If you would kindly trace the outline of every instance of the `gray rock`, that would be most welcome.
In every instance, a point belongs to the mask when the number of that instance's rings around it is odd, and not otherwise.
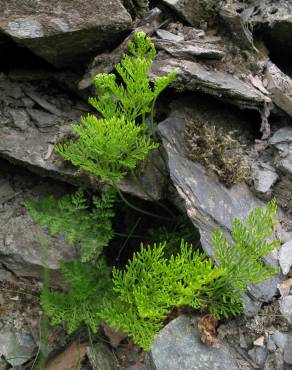
[[[277,330],[272,334],[272,336],[271,337],[273,341],[277,346],[279,348],[285,350],[283,349],[287,346],[288,340],[288,335],[281,332]]]
[[[270,63],[266,70],[266,78],[268,82],[267,88],[270,92],[274,103],[287,113],[292,117],[292,81],[289,76],[285,75],[276,65]],[[291,26],[291,32],[292,30],[292,24]]]
[[[267,348],[263,347],[259,347],[255,346],[254,348],[248,351],[249,356],[250,356],[255,363],[260,367],[262,367],[265,363],[268,353],[268,352]]]
[[[281,267],[282,271],[284,275],[288,274],[290,269],[292,265],[292,239],[290,240],[281,246],[279,253],[279,263]]]
[[[193,102],[188,103],[186,98],[183,103],[178,103],[166,120],[159,124],[158,129],[161,136],[166,153],[170,177],[173,185],[176,190],[175,202],[188,216],[195,226],[199,229],[202,247],[209,255],[213,256],[213,252],[211,239],[214,229],[218,227],[229,237],[234,217],[238,217],[244,219],[251,209],[264,205],[261,201],[257,199],[244,183],[238,184],[228,188],[223,184],[213,175],[207,173],[203,166],[195,162],[188,160],[186,156],[186,144],[184,138],[184,132],[186,121],[186,117],[196,117],[199,104],[195,108]],[[264,281],[257,285],[249,287],[249,291],[252,296],[261,301],[270,301],[277,292],[277,285],[283,279],[280,275]],[[212,107],[209,111],[209,121],[212,116]]]
[[[158,335],[152,347],[151,353],[147,357],[145,365],[147,370],[164,370],[168,369],[175,370],[217,370],[222,369],[237,370],[236,354],[234,350],[223,342],[220,348],[212,348],[202,343],[200,339],[200,334],[197,326],[198,322],[198,318],[194,317],[190,317],[183,315],[170,322]]]
[[[255,169],[254,174],[254,182],[255,190],[260,193],[263,194],[269,192],[275,183],[279,178],[279,177],[275,170],[272,166],[267,165],[263,163],[264,164],[261,164]]]
[[[28,361],[32,357],[36,354],[37,347],[31,336],[27,333],[23,333],[10,328],[7,326],[0,330],[0,355],[5,357],[6,360],[10,365],[15,366],[21,365]]]
[[[195,27],[200,25],[202,21],[212,21],[212,19],[215,15],[212,9],[214,10],[218,4],[216,0],[191,0],[187,1],[181,0],[163,0],[163,3],[170,7],[175,11],[190,24]]]
[[[166,30],[161,29],[157,29],[156,32],[157,36],[158,36],[162,39],[168,41],[176,43],[180,43],[180,42],[184,41],[184,37],[182,36],[177,35],[170,32]]]
[[[25,110],[21,109],[9,109],[9,112],[13,120],[15,127],[21,130],[22,131],[26,130],[29,126],[30,120],[29,116]]]
[[[227,101],[240,107],[262,110],[265,105],[270,102],[270,98],[261,93],[260,91],[247,82],[242,81],[230,74],[225,72],[208,69],[200,64],[192,61],[184,60],[178,60],[170,58],[163,59],[157,58],[153,65],[152,72],[154,76],[166,74],[173,70],[176,70],[177,74],[172,84],[173,88],[179,91],[201,91]]]
[[[198,42],[195,40],[186,41],[182,41],[179,43],[174,43],[168,40],[164,40],[154,39],[153,41],[157,49],[158,50],[162,50],[174,57],[179,59],[188,60],[204,59],[217,60],[221,60],[225,56],[225,52],[218,46],[211,43],[205,42]]]
[[[289,336],[287,345],[286,346],[284,350],[284,362],[287,364],[292,365],[292,336]]]
[[[117,364],[113,354],[109,349],[107,346],[102,343],[98,343],[96,344],[95,345],[91,347],[87,347],[87,349],[86,353],[89,359],[91,365],[93,369],[98,370],[114,370],[117,368]]]
[[[1,178],[0,176],[0,205],[11,199],[15,196],[16,193],[11,186],[9,181],[5,178]]]
[[[288,295],[288,296],[283,297],[279,300],[280,310],[281,313],[291,325],[292,323],[292,295]]]
[[[4,105],[4,115],[8,100],[7,96],[10,92],[12,87],[20,85],[25,92],[32,100],[33,105],[24,111],[27,116],[29,115],[35,124],[31,123],[24,131],[6,125],[0,124],[0,156],[13,162],[29,168],[29,169],[42,175],[49,176],[71,183],[75,185],[80,185],[97,189],[100,188],[100,184],[93,182],[88,175],[82,175],[78,174],[78,169],[66,163],[58,156],[54,152],[53,148],[56,143],[70,133],[69,123],[79,122],[81,116],[90,109],[81,100],[71,101],[61,90],[56,87],[51,91],[39,82],[28,83],[12,82],[7,79],[0,85],[0,104]],[[166,177],[164,177],[164,163],[158,151],[157,150],[150,153],[148,160],[145,164],[139,180],[141,184],[137,184],[135,180],[130,176],[122,180],[119,185],[120,189],[125,192],[148,200],[153,198],[158,199],[163,197],[164,189],[166,182]],[[11,104],[17,107],[18,101],[14,100]],[[41,106],[43,110],[36,108],[36,106]],[[19,112],[18,108],[14,108],[15,111]]]
[[[270,144],[275,145],[287,143],[291,143],[292,141],[292,127],[288,126],[287,126],[276,131],[269,140]]]
[[[10,1],[0,0],[0,31],[13,38],[17,43],[30,49],[36,54],[53,64],[57,66],[69,65],[83,59],[85,55],[98,51],[119,39],[123,33],[131,28],[131,17],[119,0],[112,0],[109,7],[107,3],[90,0],[85,3],[79,0],[60,2],[56,0],[44,1],[40,2],[36,0],[30,1],[29,3],[17,0]]]

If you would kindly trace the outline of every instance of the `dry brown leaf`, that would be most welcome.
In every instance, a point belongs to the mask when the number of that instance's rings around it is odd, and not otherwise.
[[[114,330],[109,326],[105,323],[103,323],[102,326],[104,334],[106,335],[109,340],[112,347],[117,348],[121,342],[123,340],[128,336],[122,331],[116,331]]]
[[[217,331],[218,321],[211,315],[206,315],[201,317],[199,321],[198,326],[201,336],[201,341],[205,344],[212,347],[217,348],[221,347],[220,346],[220,341],[218,337],[217,336]]]
[[[88,345],[87,343],[83,344],[78,344],[74,342],[63,352],[47,363],[44,370],[75,370],[79,369],[80,364],[84,357],[86,352],[86,348]]]

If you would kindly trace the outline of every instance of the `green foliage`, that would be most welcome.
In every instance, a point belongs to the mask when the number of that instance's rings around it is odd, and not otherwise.
[[[94,265],[76,261],[68,263],[61,262],[61,269],[63,273],[65,282],[71,287],[68,293],[52,292],[45,290],[42,292],[41,301],[44,312],[50,317],[52,325],[57,325],[65,322],[68,334],[80,328],[81,325],[88,325],[94,333],[96,332],[100,324],[101,320],[100,312],[102,311],[106,300],[109,300],[112,293],[112,284],[105,262],[101,259]]]
[[[116,183],[124,177],[127,169],[134,169],[138,161],[144,159],[147,154],[151,149],[156,148],[159,144],[152,143],[144,134],[144,126],[138,126],[131,122],[126,122],[124,118],[118,118],[114,117],[107,119],[97,119],[94,115],[89,115],[81,118],[82,125],[72,125],[73,132],[78,135],[78,140],[73,140],[64,144],[58,144],[55,148],[58,153],[65,159],[84,170],[97,176],[104,182]]]
[[[188,152],[188,158],[191,160],[200,162],[216,174],[222,182],[223,182],[228,186],[248,180],[250,177],[250,168],[242,152],[239,142],[233,138],[230,134],[225,133],[221,128],[217,128],[214,126],[209,126],[204,122],[191,120],[187,123],[185,132]]]
[[[93,81],[99,98],[90,98],[89,101],[105,119],[109,119],[114,116],[119,118],[124,117],[127,122],[136,122],[137,118],[142,116],[144,124],[145,120],[145,115],[151,111],[152,105],[156,100],[159,95],[173,80],[175,76],[174,71],[165,76],[156,78],[152,86],[148,75],[156,55],[155,47],[150,38],[143,32],[136,32],[132,41],[128,43],[129,54],[124,54],[122,60],[116,65],[116,69],[124,83],[118,85],[115,74],[98,74]]]
[[[123,82],[118,85],[115,74],[99,74],[94,78],[94,83],[98,96],[88,99],[92,106],[103,116],[102,120],[91,114],[81,118],[81,124],[72,125],[72,130],[78,137],[64,144],[60,143],[54,149],[66,160],[85,171],[94,174],[104,182],[114,184],[122,179],[129,169],[133,170],[139,161],[144,159],[150,150],[158,147],[158,143],[153,143],[146,135],[147,129],[145,115],[151,112],[152,122],[152,131],[154,131],[153,124],[154,104],[159,94],[171,83],[175,76],[174,71],[166,76],[159,77],[151,84],[148,74],[156,54],[154,45],[144,32],[137,32],[129,45],[129,54],[125,54],[120,62],[115,66]],[[138,127],[136,119],[142,116],[142,122]]]
[[[102,251],[103,247],[107,246],[113,236],[112,223],[111,221],[114,215],[113,208],[115,200],[115,194],[112,190],[102,193],[100,198],[95,196],[92,201],[94,206],[90,211],[83,192],[80,188],[74,195],[66,195],[59,199],[50,196],[37,201],[33,200],[28,201],[27,205],[27,209],[33,220],[37,223],[48,227],[52,235],[56,235],[59,233],[63,233],[66,240],[70,246],[80,242],[81,254],[81,261],[84,262],[96,259]]]
[[[216,230],[213,237],[213,242],[216,256],[220,262],[220,266],[215,266],[213,260],[202,253],[195,251],[186,243],[182,240],[179,254],[167,258],[165,254],[166,244],[155,245],[151,248],[142,246],[141,251],[135,254],[124,270],[113,269],[113,288],[118,297],[114,302],[109,302],[102,314],[109,324],[116,329],[122,329],[146,350],[150,350],[154,338],[163,324],[172,307],[188,306],[197,309],[202,308],[208,311],[217,318],[234,316],[242,311],[242,293],[247,290],[247,284],[257,283],[275,274],[276,270],[263,262],[262,258],[279,245],[279,241],[273,241],[269,239],[273,232],[276,213],[276,205],[273,200],[266,208],[256,208],[248,216],[245,224],[236,218],[233,223],[232,234],[234,241],[231,246],[220,231]]]

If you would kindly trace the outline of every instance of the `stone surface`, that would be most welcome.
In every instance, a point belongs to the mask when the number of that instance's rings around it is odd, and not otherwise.
[[[70,135],[69,123],[80,122],[80,116],[85,114],[91,109],[79,99],[70,99],[53,81],[12,81],[4,76],[0,83],[0,103],[3,107],[0,112],[0,156],[5,158],[12,162],[20,164],[42,175],[49,176],[78,185],[94,188],[99,188],[100,184],[92,182],[88,175],[79,175],[76,167],[64,162],[59,156],[54,153],[54,145],[65,137]],[[163,195],[166,179],[162,174],[164,170],[163,160],[157,151],[153,151],[145,163],[139,179],[142,184],[137,184],[134,179],[130,176],[122,180],[119,185],[120,190],[145,199],[160,199]],[[15,114],[11,116],[11,106],[15,112],[19,112],[25,117],[25,128],[22,120],[20,129],[19,119],[15,124]],[[30,104],[28,109],[25,100],[30,98]],[[142,188],[146,189],[150,195],[146,195]]]
[[[0,355],[5,357],[6,361],[13,366],[18,366],[23,364],[29,360],[37,352],[37,347],[31,336],[29,334],[20,332],[12,329],[7,326],[7,327],[0,329]]]
[[[153,39],[155,45],[157,50],[162,50],[168,54],[176,58],[186,60],[194,60],[199,59],[204,60],[221,60],[225,54],[224,50],[218,46],[214,44],[206,42],[198,42],[195,40],[177,42],[175,43],[171,41],[167,40]]]
[[[291,240],[282,245],[279,252],[279,263],[281,268],[284,275],[288,274],[290,269],[292,265],[292,238]]]
[[[272,97],[273,102],[277,105],[288,114],[292,117],[292,81],[290,77],[286,75],[274,64],[270,63],[267,67],[266,72],[266,78],[268,82],[267,88],[270,92]],[[292,32],[292,25],[291,30]]]
[[[115,370],[117,365],[113,354],[109,349],[107,346],[102,343],[98,343],[91,347],[87,347],[87,351],[86,352],[90,362],[93,369],[98,370]]]
[[[264,347],[255,347],[247,352],[249,355],[255,363],[261,368],[265,363],[268,353],[267,349]]]
[[[199,320],[195,317],[190,317],[182,315],[171,322],[159,333],[146,360],[146,370],[164,370],[168,369],[175,370],[221,370],[237,370],[238,366],[236,360],[236,354],[233,349],[226,344],[222,343],[221,347],[218,349],[207,346],[200,341],[200,334],[197,327]]]
[[[184,37],[179,35],[174,34],[166,30],[162,29],[158,29],[157,31],[156,29],[156,33],[158,37],[164,40],[172,42],[177,43],[184,41]]]
[[[260,193],[263,194],[268,193],[279,178],[279,177],[275,170],[272,166],[269,165],[264,163],[260,163],[256,168],[254,171],[254,182],[255,190]]]
[[[284,350],[284,362],[287,364],[292,365],[292,336],[289,336],[287,344]]]
[[[13,38],[17,43],[30,49],[36,54],[53,64],[57,66],[70,65],[83,59],[85,55],[91,54],[108,46],[118,40],[125,32],[131,28],[131,17],[119,0],[111,0],[109,4],[99,1],[89,0],[85,3],[79,0],[72,1],[68,0],[60,2],[58,0],[42,1],[33,0],[29,2],[24,2],[20,0],[14,0],[10,1],[0,0],[0,31]]]
[[[152,70],[153,75],[164,75],[173,70],[177,70],[177,74],[171,86],[176,90],[180,92],[185,91],[201,91],[221,99],[225,100],[242,108],[259,109],[263,109],[264,105],[270,102],[270,98],[263,94],[249,83],[238,78],[228,73],[211,69],[192,61],[186,60],[179,60],[172,58],[167,58],[163,59],[158,57],[154,62]]]
[[[282,297],[279,301],[281,314],[283,315],[290,324],[292,324],[292,295],[287,295],[289,296]]]
[[[191,0],[187,1],[181,0],[163,0],[163,4],[164,3],[175,11],[180,16],[186,20],[190,24],[193,26],[200,26],[202,22],[207,21],[212,21],[214,14],[211,9],[215,9],[217,4],[216,0]]]
[[[287,334],[285,334],[277,330],[272,335],[272,339],[278,348],[282,349],[286,348],[288,342],[288,338]]]
[[[274,158],[274,162],[276,167],[283,173],[289,176],[289,178],[292,178],[292,127],[288,126],[279,129],[272,136],[269,141],[271,145],[275,147],[276,151],[276,154]],[[288,197],[288,202],[291,198]]]
[[[54,276],[54,283],[60,278],[58,263],[62,259],[70,259],[76,255],[73,249],[69,247],[61,236],[51,238],[45,228],[35,224],[26,212],[25,203],[31,198],[42,197],[51,194],[58,196],[63,195],[66,188],[63,184],[51,183],[33,175],[29,174],[26,175],[22,174],[20,169],[16,169],[14,175],[11,169],[11,167],[1,160],[0,165],[0,183],[8,183],[7,188],[11,188],[12,197],[8,197],[0,203],[0,257],[1,263],[16,275],[41,278],[43,275],[43,267],[46,263]]]

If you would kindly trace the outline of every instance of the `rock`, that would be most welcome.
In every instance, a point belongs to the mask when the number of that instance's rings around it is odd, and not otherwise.
[[[216,0],[191,0],[187,1],[181,0],[163,0],[163,3],[172,8],[175,12],[193,26],[201,26],[203,21],[208,21],[212,22],[215,15],[216,6],[217,4]]]
[[[292,295],[287,295],[289,296],[282,297],[279,301],[280,309],[281,313],[291,325],[292,323]]]
[[[162,50],[167,53],[176,58],[186,60],[206,59],[215,60],[220,60],[224,57],[225,53],[220,47],[211,43],[205,42],[197,42],[196,40],[184,41],[177,43],[163,39],[164,40],[156,39],[152,39],[157,49],[158,50]]]
[[[242,81],[230,74],[225,72],[213,70],[193,61],[183,60],[178,60],[171,58],[162,59],[158,57],[154,62],[152,70],[152,74],[155,76],[164,75],[173,70],[177,70],[177,74],[171,86],[176,90],[180,92],[185,91],[201,91],[238,106],[242,108],[246,108],[262,110],[265,105],[270,102],[270,98],[261,93],[260,91],[247,82]]]
[[[279,348],[284,350],[284,349],[287,345],[288,341],[288,337],[287,334],[285,334],[277,330],[272,334],[272,339],[277,346]]]
[[[136,363],[136,364],[131,366],[126,369],[127,370],[146,370],[144,364],[140,363]]]
[[[255,347],[247,352],[249,355],[255,363],[260,367],[262,367],[265,363],[268,353],[267,349],[264,347]]]
[[[249,316],[253,316],[260,311],[262,303],[254,299],[253,299],[246,294],[244,295],[243,306],[245,315]]]
[[[289,336],[287,345],[286,346],[284,350],[284,362],[287,364],[292,365],[292,336]]]
[[[111,0],[110,6],[103,2],[98,2],[90,0],[85,3],[79,0],[60,2],[56,0],[39,2],[34,0],[27,3],[22,1],[14,0],[9,2],[1,0],[0,5],[0,31],[11,37],[17,43],[30,49],[36,54],[55,66],[71,65],[85,59],[83,57],[90,55],[115,42],[127,31],[131,28],[131,17],[119,0]]]
[[[63,161],[53,150],[55,144],[70,133],[69,124],[80,121],[80,116],[85,114],[90,108],[79,99],[72,100],[53,83],[49,86],[46,80],[42,83],[38,81],[28,82],[16,82],[5,78],[0,85],[0,102],[4,107],[0,114],[0,151],[0,156],[14,163],[22,165],[39,174],[52,177],[80,186],[80,185],[97,189],[100,185],[93,182],[88,175],[78,174],[78,169]],[[166,179],[162,174],[164,170],[164,163],[158,151],[152,151],[144,165],[138,184],[130,175],[119,183],[120,190],[145,199],[158,199],[163,197]],[[27,118],[25,131],[21,131],[10,125],[3,124],[6,119],[10,120],[10,114],[6,113],[7,104],[15,106],[14,110],[18,112],[19,99],[10,101],[9,97],[17,85],[22,92],[22,96],[30,99],[32,104],[28,107],[21,106],[21,111],[24,111]],[[142,189],[146,190],[148,196]]]
[[[277,152],[274,161],[277,168],[282,172],[286,174],[292,178],[292,127],[288,126],[289,127],[284,127],[276,131],[270,139],[269,143],[276,148]]]
[[[166,30],[162,29],[157,29],[156,32],[157,36],[161,38],[163,40],[169,41],[170,42],[179,43],[183,41],[184,41],[184,37],[182,36],[177,35],[170,32]]]
[[[27,333],[22,333],[6,326],[0,330],[0,355],[5,357],[6,360],[10,365],[15,366],[22,365],[35,355],[37,350],[37,347],[31,336]]]
[[[279,178],[279,177],[275,170],[272,166],[269,165],[264,163],[261,163],[255,168],[254,173],[254,182],[255,190],[260,193],[263,194],[268,193]]]
[[[278,289],[278,286],[283,279],[284,278],[280,275],[276,276],[274,276],[255,285],[252,285],[248,286],[248,290],[251,295],[259,301],[262,302],[270,302],[277,293]]]
[[[265,338],[266,337],[262,336],[258,338],[254,341],[253,345],[254,343],[254,347],[255,346],[263,347],[265,343]]]
[[[45,228],[35,224],[26,211],[25,204],[30,198],[41,197],[52,194],[61,196],[64,192],[64,186],[56,183],[52,184],[31,174],[25,175],[13,174],[10,167],[1,162],[0,184],[6,183],[7,189],[11,189],[9,193],[13,195],[5,198],[0,205],[0,255],[1,263],[17,276],[22,276],[42,278],[43,274],[43,266],[46,264],[54,276],[54,282],[60,282],[59,263],[61,259],[69,260],[76,256],[76,252],[70,247],[67,244],[61,236],[51,238]],[[18,168],[15,172],[19,172]]]
[[[290,294],[290,292],[292,285],[292,278],[288,279],[284,281],[280,284],[278,286],[279,291],[282,297],[286,296]]]
[[[284,275],[288,274],[290,269],[292,265],[292,238],[291,240],[282,245],[279,252],[279,263],[281,267],[282,271]]]
[[[272,97],[273,102],[277,105],[289,115],[292,117],[292,82],[291,78],[284,74],[275,64],[269,63],[266,69],[266,78],[268,82],[267,88],[270,92]],[[291,25],[291,32],[292,30],[292,23]]]
[[[115,370],[117,367],[116,361],[113,354],[110,351],[107,346],[102,343],[98,343],[93,345],[93,347],[87,347],[87,351],[86,352],[92,367],[95,370]]]
[[[4,359],[0,358],[0,370],[7,370],[8,364]]]
[[[220,348],[214,348],[207,346],[201,342],[199,331],[197,327],[199,318],[182,315],[177,318],[164,327],[157,336],[150,353],[145,360],[146,370],[164,370],[168,369],[175,370],[200,370],[204,369],[213,370],[225,369],[233,370],[238,369],[236,361],[236,352],[224,342]]]

